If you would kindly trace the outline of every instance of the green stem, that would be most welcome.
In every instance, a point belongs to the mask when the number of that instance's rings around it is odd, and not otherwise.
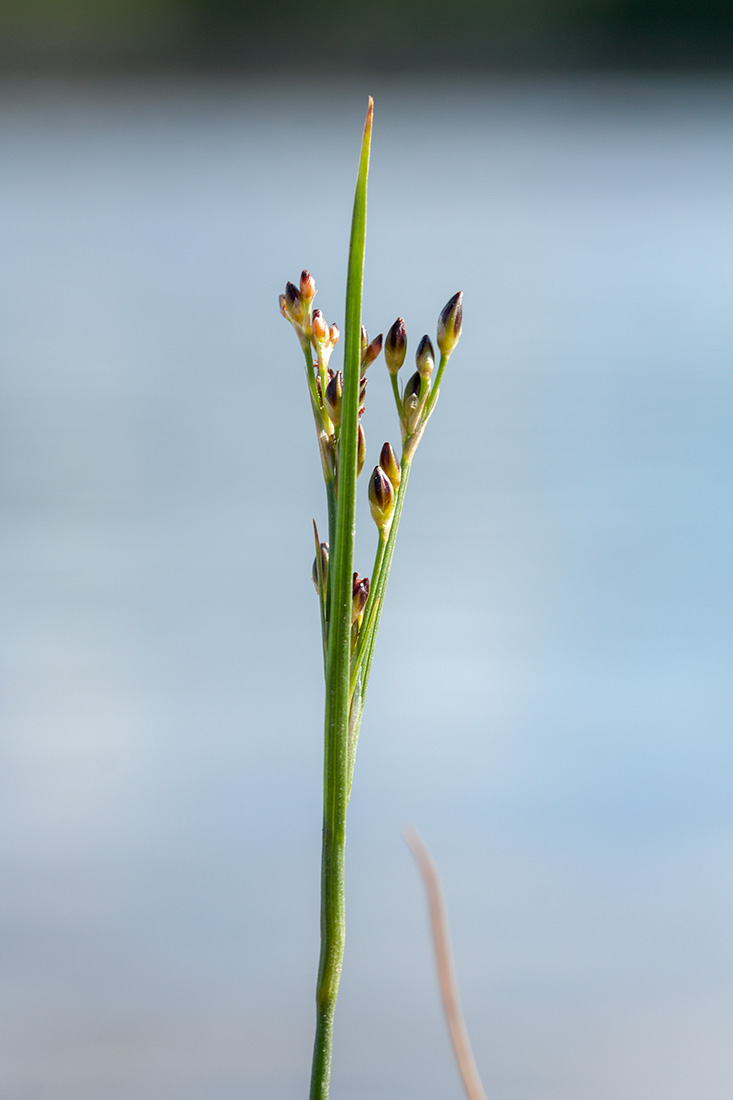
[[[378,604],[377,595],[377,584],[387,546],[388,536],[380,530],[377,548],[371,574],[371,585],[369,598],[367,602],[355,652],[352,659],[351,691],[353,695],[361,668],[361,661],[369,639],[372,635],[372,629]]]
[[[361,643],[354,656],[352,675],[352,705],[349,762],[349,778],[348,793],[350,794],[361,719],[383,605],[411,466],[410,461],[402,457],[400,483],[396,496],[392,521],[386,542],[380,538],[364,621],[366,629],[362,631]]]
[[[403,415],[402,404],[397,374],[390,374],[391,386],[397,410],[398,416],[401,420]]]
[[[314,367],[311,347],[309,341],[303,345],[306,370],[306,374],[316,426],[317,433],[321,431],[322,425],[322,418],[315,378]]]
[[[352,578],[355,529],[360,361],[361,307],[366,228],[366,196],[372,121],[372,102],[370,98],[363,137],[353,212],[347,277],[343,400],[338,460],[338,479],[328,581],[328,628],[324,752],[324,797],[321,886],[321,947],[316,996],[317,1019],[309,1100],[328,1100],[333,1038],[333,1021],[343,959],[345,939],[345,907],[344,882],[346,809],[348,804]]]
[[[428,398],[424,410],[422,420],[423,428],[431,415],[438,397],[439,391],[445,368],[451,355],[442,352],[440,357],[439,366],[434,378]]]

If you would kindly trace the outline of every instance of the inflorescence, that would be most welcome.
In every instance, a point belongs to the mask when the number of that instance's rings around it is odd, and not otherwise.
[[[373,633],[378,620],[377,604],[382,598],[391,559],[391,546],[386,550],[393,524],[401,509],[400,485],[405,486],[410,464],[438,397],[444,369],[460,338],[462,322],[462,292],[458,292],[447,302],[438,319],[436,341],[440,355],[437,370],[434,347],[428,335],[423,335],[416,350],[416,370],[402,386],[398,378],[406,357],[407,335],[404,319],[398,317],[383,340],[382,333],[370,341],[362,325],[358,422],[357,477],[365,463],[366,441],[361,420],[365,406],[367,370],[383,350],[400,424],[402,450],[400,459],[389,442],[385,442],[369,480],[368,493],[371,513],[380,535],[372,580],[353,573],[352,630],[352,656],[357,660],[364,647],[360,634],[367,622]],[[328,366],[340,333],[336,324],[328,324],[320,310],[312,308],[317,286],[310,272],[303,269],[298,286],[289,281],[279,299],[282,316],[292,324],[304,354],[307,381],[329,501],[329,537],[333,538],[333,518],[338,490],[338,471],[343,373]],[[316,552],[312,575],[320,599],[325,648],[328,628],[328,580],[329,542],[320,542],[315,524]]]

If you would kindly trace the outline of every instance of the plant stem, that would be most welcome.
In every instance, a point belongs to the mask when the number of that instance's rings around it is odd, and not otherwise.
[[[349,769],[348,792],[350,796],[357,745],[363,708],[386,590],[410,471],[410,461],[403,459],[401,465],[400,485],[397,491],[391,525],[386,542],[380,537],[376,555],[368,603],[365,612],[364,628],[360,634],[361,648],[357,647],[352,666],[353,670],[351,683],[352,699],[351,731],[349,749]]]
[[[333,1022],[343,960],[345,937],[344,863],[349,779],[349,740],[352,582],[355,529],[359,402],[361,310],[366,224],[366,201],[373,105],[370,97],[363,137],[352,220],[347,279],[343,397],[338,457],[338,478],[327,587],[328,632],[324,745],[324,791],[321,890],[321,947],[316,996],[317,1020],[311,1079],[310,1100],[328,1100],[333,1040]]]

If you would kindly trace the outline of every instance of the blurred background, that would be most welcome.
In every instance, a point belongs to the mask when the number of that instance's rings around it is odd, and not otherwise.
[[[437,996],[422,888],[399,831],[408,822],[420,828],[442,872],[469,1029],[488,1095],[510,1100],[728,1100],[733,1082],[731,571],[733,8],[719,0],[510,0],[258,7],[229,0],[6,0],[0,7],[0,321],[0,488],[3,500],[0,734],[0,1093],[5,1100],[289,1100],[307,1095],[318,943],[322,689],[310,519],[325,523],[325,504],[299,349],[276,298],[305,265],[314,273],[326,318],[342,326],[346,246],[366,95],[376,97],[364,318],[372,336],[404,315],[412,350],[457,288],[465,291],[465,330],[414,467],[366,709],[350,815],[347,954],[338,1016],[333,1096],[351,1100],[437,1100],[461,1095]],[[365,425],[372,466],[384,440],[398,437],[383,361],[372,366]],[[362,498],[358,570],[369,573],[375,535]]]

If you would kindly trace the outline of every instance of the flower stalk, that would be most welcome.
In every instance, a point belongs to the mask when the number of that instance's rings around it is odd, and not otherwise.
[[[434,407],[445,367],[461,333],[461,294],[454,295],[439,317],[437,341],[442,355],[436,372],[432,343],[426,335],[418,345],[416,373],[403,389],[397,379],[406,356],[407,335],[404,321],[399,317],[384,340],[381,334],[370,341],[362,322],[362,293],[366,228],[366,205],[373,109],[370,97],[362,141],[353,211],[347,276],[343,369],[334,371],[328,365],[340,331],[313,306],[317,285],[308,271],[303,271],[298,285],[289,281],[280,299],[281,314],[294,328],[304,355],[307,384],[320,451],[328,509],[328,539],[322,542],[314,521],[315,558],[311,575],[319,598],[325,675],[324,782],[321,883],[321,945],[316,993],[316,1028],[309,1100],[328,1100],[333,1042],[333,1024],[345,946],[345,861],[346,815],[352,785],[356,748],[380,618],[412,461],[417,446]],[[366,372],[383,350],[400,420],[402,451],[400,459],[388,442],[384,444],[368,485],[369,504],[377,530],[377,546],[371,577],[361,577],[354,569],[357,481],[365,460],[366,442],[361,422],[366,396]]]

